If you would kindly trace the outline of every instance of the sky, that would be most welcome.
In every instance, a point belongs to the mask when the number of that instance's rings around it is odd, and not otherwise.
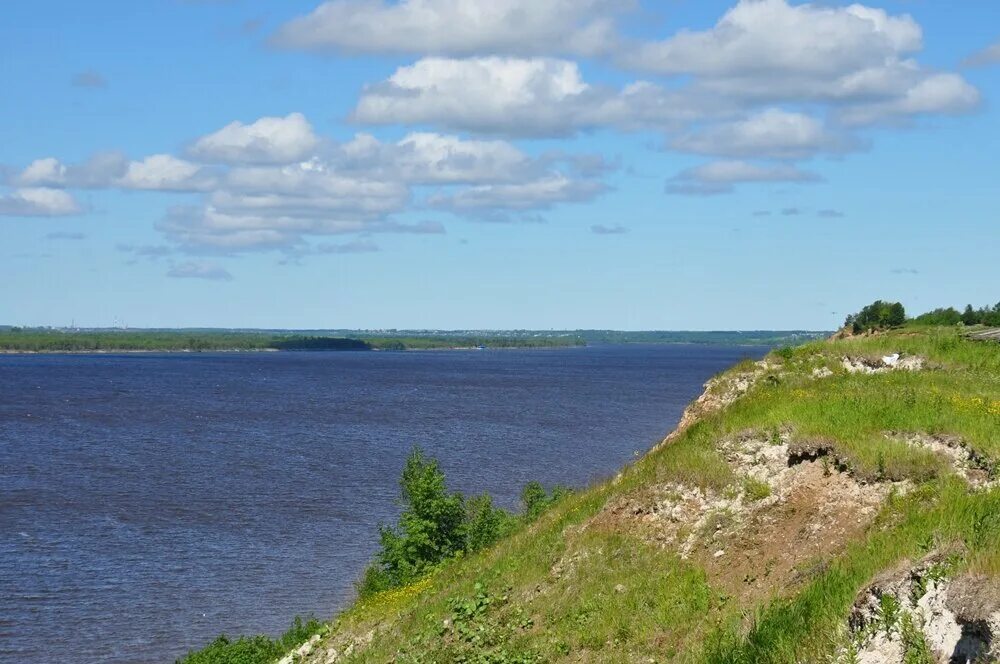
[[[36,0],[3,3],[0,37],[0,324],[57,326],[510,329],[834,329],[848,313],[877,298],[901,300],[911,312],[999,300],[1000,2],[873,0],[865,4],[776,0],[398,0],[104,0],[100,2]]]

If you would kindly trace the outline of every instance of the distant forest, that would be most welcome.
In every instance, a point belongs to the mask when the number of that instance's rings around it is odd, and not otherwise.
[[[423,331],[401,330],[378,331],[336,330],[314,330],[299,332],[271,330],[183,329],[61,329],[0,326],[0,351],[28,352],[243,351],[283,350],[364,351],[374,350],[391,351],[473,348],[551,348],[603,344],[648,343],[691,343],[737,345],[789,345],[825,336],[826,332],[796,331],[640,331],[628,332],[605,330],[532,331],[526,330],[500,331]]]
[[[0,330],[0,351],[15,352],[56,352],[217,351],[306,351],[420,350],[487,347],[499,348],[556,347],[581,345],[585,342],[578,337],[481,335],[477,336],[367,336],[363,338],[317,333],[305,334],[286,332],[223,330],[75,330],[2,326]]]

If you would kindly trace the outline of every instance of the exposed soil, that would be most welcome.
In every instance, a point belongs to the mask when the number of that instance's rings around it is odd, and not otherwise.
[[[935,662],[969,664],[998,661],[1000,657],[1000,588],[995,581],[969,576],[950,578],[943,556],[932,555],[912,567],[905,566],[891,573],[881,575],[859,595],[849,620],[849,630],[853,644],[844,649],[839,658],[841,662],[855,661],[865,664],[904,664],[912,654],[922,646],[929,650]]]
[[[830,448],[820,443],[793,443],[791,431],[783,431],[775,438],[750,431],[722,442],[719,447],[737,475],[769,489],[769,496],[747,490],[725,495],[675,483],[646,488],[611,502],[591,523],[595,527],[626,531],[663,546],[676,546],[682,557],[691,557],[704,567],[713,583],[748,605],[810,578],[828,560],[870,525],[893,485],[889,483],[861,483],[829,456]],[[905,490],[905,483],[896,483],[897,488]]]

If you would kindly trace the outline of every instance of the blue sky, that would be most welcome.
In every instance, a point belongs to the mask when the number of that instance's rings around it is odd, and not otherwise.
[[[0,323],[35,325],[228,326],[310,328],[406,328],[831,329],[850,311],[876,298],[901,299],[911,310],[994,301],[999,297],[997,153],[1000,148],[1000,3],[925,0],[806,4],[781,0],[635,2],[602,0],[417,0],[60,2],[6,3],[0,27],[0,281]]]

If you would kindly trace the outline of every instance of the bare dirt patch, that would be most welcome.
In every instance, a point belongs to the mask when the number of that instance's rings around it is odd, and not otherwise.
[[[844,648],[839,657],[840,662],[856,661],[865,664],[905,664],[920,652],[929,652],[934,661],[967,664],[998,661],[1000,657],[1000,588],[995,581],[979,577],[949,578],[949,567],[941,555],[932,555],[912,567],[906,566],[880,576],[859,595],[849,619],[850,645]]]
[[[898,432],[888,431],[885,435],[888,439],[902,441],[915,448],[928,450],[944,458],[951,466],[957,475],[964,479],[973,489],[987,489],[998,485],[998,482],[992,479],[990,470],[993,464],[990,460],[967,445],[961,437],[947,434],[931,434],[920,432]]]
[[[899,370],[906,371],[917,371],[923,369],[926,363],[924,358],[917,356],[906,356],[898,353],[878,357],[853,357],[845,356],[841,358],[842,367],[850,373],[876,374]]]
[[[810,577],[818,563],[828,559],[868,528],[893,486],[905,490],[904,483],[867,483],[856,480],[832,456],[832,447],[820,441],[793,442],[793,432],[789,430],[774,433],[746,432],[721,442],[719,449],[744,485],[720,493],[674,483],[646,488],[613,501],[592,521],[592,526],[627,531],[661,546],[675,546],[681,556],[699,561],[714,583],[748,604]]]

